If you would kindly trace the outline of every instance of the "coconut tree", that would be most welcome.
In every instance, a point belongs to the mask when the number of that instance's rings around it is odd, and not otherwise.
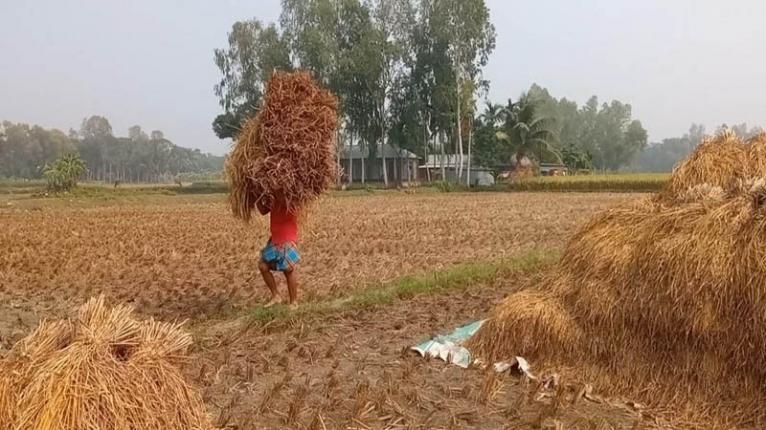
[[[504,108],[501,104],[494,104],[488,100],[485,105],[485,111],[478,117],[485,125],[489,126],[496,127],[501,120],[503,116]]]
[[[553,158],[560,161],[561,157],[554,145],[557,140],[554,124],[555,119],[541,116],[537,113],[538,103],[526,94],[522,94],[518,101],[514,103],[510,100],[502,112],[503,122],[501,129],[497,134],[498,139],[507,142],[518,166],[527,155],[534,155],[540,163],[545,158]]]

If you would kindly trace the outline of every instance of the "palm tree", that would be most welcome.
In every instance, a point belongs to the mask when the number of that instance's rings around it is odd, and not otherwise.
[[[496,127],[502,118],[504,110],[503,106],[499,104],[494,104],[487,100],[484,113],[480,114],[480,119],[485,125],[489,126]]]
[[[510,148],[514,154],[518,166],[529,153],[538,156],[538,161],[542,162],[546,154],[559,160],[561,158],[558,152],[553,146],[557,139],[554,129],[555,119],[539,116],[537,112],[538,103],[526,94],[523,94],[515,104],[510,99],[507,106],[502,111],[503,123],[502,130],[497,133],[498,138],[510,144]]]

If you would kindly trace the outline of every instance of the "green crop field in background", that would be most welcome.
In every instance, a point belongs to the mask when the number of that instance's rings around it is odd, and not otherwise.
[[[505,188],[511,191],[539,191],[564,192],[568,191],[577,192],[652,192],[661,189],[670,177],[668,173],[626,173],[624,174],[602,174],[544,177],[538,177],[515,181],[499,185],[498,188]]]

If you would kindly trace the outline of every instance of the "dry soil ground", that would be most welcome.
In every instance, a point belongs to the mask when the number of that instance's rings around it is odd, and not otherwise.
[[[221,195],[192,198],[170,196],[153,200],[96,204],[76,200],[66,205],[54,200],[22,201],[0,206],[0,328],[7,327],[10,319],[14,329],[24,329],[41,316],[58,317],[93,295],[102,294],[115,301],[134,303],[140,312],[160,317],[204,319],[235,308],[253,306],[265,297],[265,290],[255,268],[259,252],[267,237],[267,222],[263,219],[246,226],[230,217]],[[307,300],[319,299],[329,293],[340,295],[359,287],[413,273],[435,271],[458,263],[496,261],[533,249],[553,249],[561,246],[576,225],[598,210],[633,196],[610,194],[422,194],[388,193],[331,197],[321,202],[306,219],[300,244],[303,260],[300,271]]]
[[[218,426],[234,429],[282,428],[337,429],[433,429],[462,428],[485,429],[647,429],[654,420],[624,405],[594,402],[578,395],[584,387],[562,384],[558,390],[539,390],[538,384],[526,381],[517,375],[497,374],[479,369],[461,369],[436,360],[425,360],[406,348],[447,329],[483,318],[492,306],[506,294],[521,287],[529,273],[518,274],[450,293],[425,295],[362,311],[351,310],[334,314],[254,325],[248,318],[197,329],[198,341],[192,364],[187,370],[188,376],[204,388],[204,398]]]
[[[186,373],[203,388],[205,399],[219,426],[227,428],[563,428],[624,429],[641,428],[647,421],[628,408],[592,402],[575,395],[581,388],[565,387],[538,401],[538,388],[514,376],[489,377],[479,369],[460,370],[435,361],[426,361],[405,352],[406,347],[461,324],[481,318],[504,295],[520,287],[531,273],[519,273],[455,289],[435,291],[358,309],[351,306],[329,312],[263,318],[256,306],[265,296],[253,267],[267,233],[264,221],[246,227],[229,216],[220,196],[163,197],[92,204],[88,202],[19,201],[0,209],[0,352],[29,331],[41,318],[60,318],[91,295],[103,293],[112,301],[132,301],[141,313],[168,319],[192,318],[190,327],[198,341]],[[556,251],[577,225],[598,210],[637,195],[597,194],[385,194],[331,196],[315,208],[305,226],[301,247],[305,261],[301,268],[307,306],[325,303],[409,274],[437,272],[463,262],[472,264],[503,260],[534,250]]]

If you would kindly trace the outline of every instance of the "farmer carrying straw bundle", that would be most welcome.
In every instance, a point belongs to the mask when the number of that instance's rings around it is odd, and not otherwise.
[[[297,247],[299,214],[336,181],[337,167],[335,160],[335,134],[337,126],[337,99],[328,91],[320,87],[307,72],[275,72],[268,83],[263,105],[255,116],[246,122],[227,161],[226,170],[231,187],[229,202],[234,215],[245,221],[250,220],[253,209],[270,217],[270,237],[260,256],[259,269],[271,294],[271,299],[266,306],[272,306],[281,302],[272,271],[284,272],[287,281],[290,307],[297,305],[298,285],[295,273],[300,257]]]

